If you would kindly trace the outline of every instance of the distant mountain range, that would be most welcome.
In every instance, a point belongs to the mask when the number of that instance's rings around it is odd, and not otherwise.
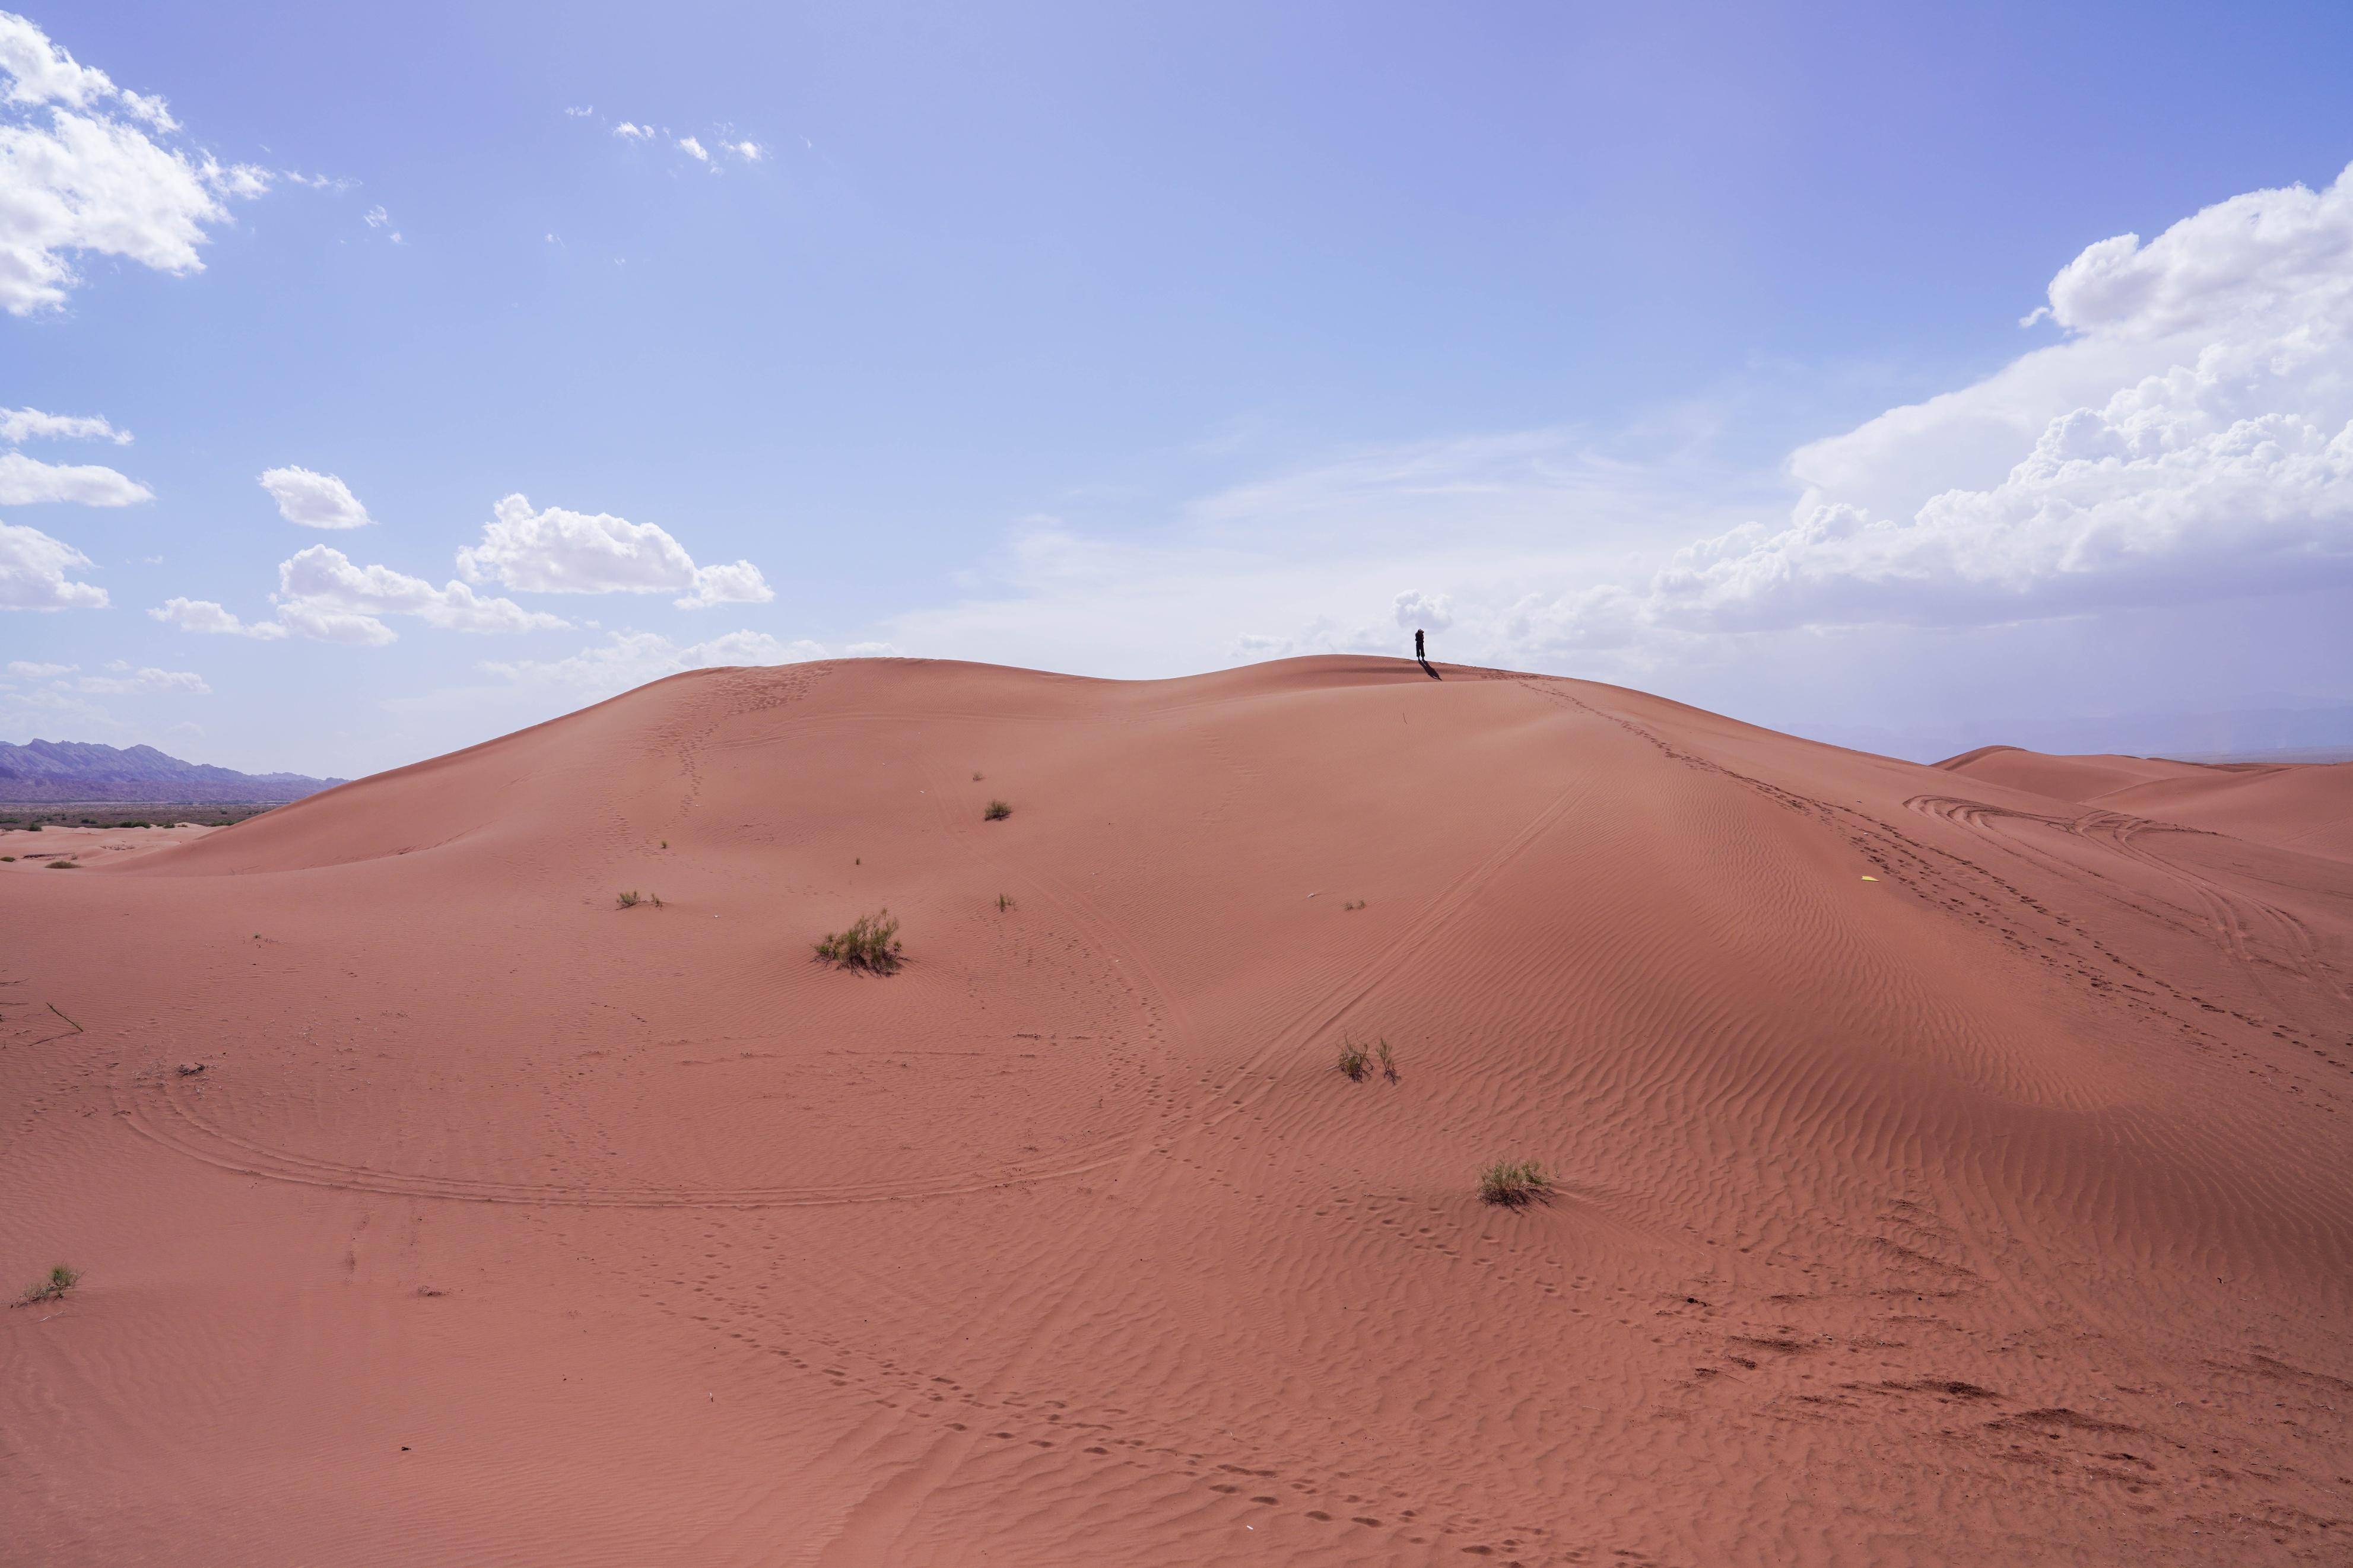
[[[0,743],[0,803],[129,802],[168,804],[255,804],[290,802],[346,781],[280,773],[254,775],[216,766],[186,763],[144,744],[125,749],[98,743],[49,742],[37,739],[25,745]]]

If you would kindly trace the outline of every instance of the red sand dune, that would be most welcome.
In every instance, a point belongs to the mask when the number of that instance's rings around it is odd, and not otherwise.
[[[57,1259],[85,1274],[68,1300],[0,1313],[0,1553],[20,1563],[602,1564],[2320,1563],[2353,1559],[2353,864],[2265,839],[2266,812],[2319,809],[2230,779],[2186,804],[2213,832],[2020,788],[2071,771],[2031,758],[1939,771],[1798,741],[1630,691],[1569,680],[1329,658],[1143,684],[906,660],[697,671],[459,755],[354,783],[172,849],[0,879],[0,1266],[28,1280]],[[907,967],[877,978],[814,963],[811,939],[883,904],[902,920]],[[1478,1201],[1481,1167],[1523,1156],[1556,1173],[1552,1201],[1513,1211]],[[1392,1044],[1398,1080],[1335,1070],[1346,1038]]]
[[[2316,855],[2353,861],[2353,764],[2196,763],[2120,756],[2050,756],[1994,745],[1936,764],[1940,769],[2073,803],[2231,835]]]

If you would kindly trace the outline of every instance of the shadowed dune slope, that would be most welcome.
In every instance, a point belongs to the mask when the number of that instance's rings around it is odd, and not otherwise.
[[[2353,1532],[2353,870],[2330,824],[2342,769],[2238,771],[1992,751],[1929,768],[1805,742],[1632,691],[1571,680],[1335,657],[1149,683],[900,659],[691,672],[470,751],[351,784],[193,841],[0,882],[0,1269],[81,1268],[69,1300],[0,1314],[0,1513],[26,1562],[824,1564],[2338,1563]],[[879,977],[816,963],[812,941],[883,906],[901,921],[906,966]],[[1519,1210],[1479,1202],[1482,1166],[1536,1159],[1551,1194]],[[1334,1065],[1345,1042],[1388,1043],[1397,1070],[1350,1081]]]

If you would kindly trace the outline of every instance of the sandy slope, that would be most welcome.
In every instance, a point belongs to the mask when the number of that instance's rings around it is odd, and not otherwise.
[[[0,882],[0,1265],[27,1278],[61,1258],[88,1277],[69,1303],[0,1313],[0,1517],[18,1560],[48,1563],[1112,1564],[2341,1563],[2352,1555],[2353,865],[2234,831],[2191,831],[1989,779],[1830,749],[1600,685],[1330,658],[1149,684],[901,660],[692,673],[474,751],[350,784],[172,850]],[[809,939],[883,903],[904,919],[910,966],[882,980],[818,967]],[[1475,1200],[1482,1163],[1525,1154],[1560,1173],[1556,1201],[1514,1213]],[[1400,1078],[1351,1084],[1332,1065],[1344,1037],[1389,1040]]]
[[[2216,765],[2120,756],[2051,756],[1995,745],[1937,763],[1937,768],[2073,803],[2243,837],[2310,854],[2353,861],[2353,764],[2235,763]]]

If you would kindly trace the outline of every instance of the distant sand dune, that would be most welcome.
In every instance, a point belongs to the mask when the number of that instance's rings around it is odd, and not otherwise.
[[[2342,1563],[2353,1526],[2353,766],[2216,766],[1989,749],[1929,768],[1803,742],[1617,687],[1333,657],[1161,682],[1113,682],[912,659],[695,671],[472,750],[337,787],[237,826],[0,879],[0,1285],[70,1263],[84,1281],[66,1300],[0,1314],[0,1553],[40,1563],[1120,1564]],[[810,942],[882,905],[902,920],[907,966],[884,978],[818,964]],[[1514,1211],[1480,1203],[1477,1173],[1500,1158],[1540,1161],[1551,1198]],[[1337,1072],[1342,1042],[1388,1040],[1398,1074]]]

